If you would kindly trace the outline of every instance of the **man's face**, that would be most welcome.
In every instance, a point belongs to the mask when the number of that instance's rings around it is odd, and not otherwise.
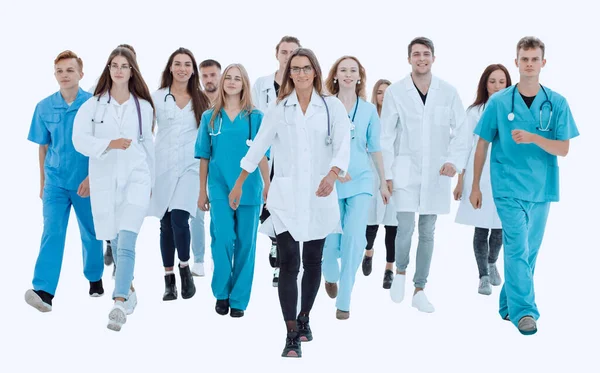
[[[425,75],[431,73],[431,65],[434,63],[435,59],[430,48],[422,44],[414,44],[411,48],[411,53],[408,59],[409,64],[412,66],[412,73],[419,75]]]
[[[280,43],[279,48],[276,54],[277,59],[279,62],[281,68],[285,67],[288,61],[289,57],[293,51],[299,48],[298,44],[291,42],[284,42]]]
[[[216,92],[221,77],[221,73],[220,69],[216,66],[206,67],[200,68],[201,82],[203,87],[206,92],[211,93]]]
[[[518,67],[520,76],[525,77],[536,77],[540,75],[541,69],[545,66],[546,60],[542,56],[542,51],[540,47],[536,48],[524,49],[519,49],[517,59],[515,59],[516,68]]]
[[[83,76],[83,72],[81,71],[78,63],[75,58],[69,58],[65,59],[62,59],[55,64],[55,70],[54,74],[56,79],[59,84],[61,89],[69,89],[77,87],[79,83]]]

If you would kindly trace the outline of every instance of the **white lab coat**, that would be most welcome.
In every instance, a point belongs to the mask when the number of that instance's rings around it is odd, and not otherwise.
[[[486,161],[482,173],[480,181],[480,188],[483,198],[483,202],[480,209],[475,210],[470,203],[469,198],[471,193],[474,173],[474,159],[476,146],[480,136],[472,134],[479,121],[484,107],[481,105],[467,110],[467,126],[472,139],[471,147],[463,182],[463,189],[462,198],[460,202],[455,221],[457,223],[481,228],[494,229],[501,229],[502,225],[495,206],[492,194],[489,157],[491,152],[491,147],[489,147]]]
[[[462,171],[468,154],[470,137],[467,129],[465,112],[456,89],[433,75],[424,106],[410,75],[404,79],[391,85],[385,92],[381,116],[381,143],[386,180],[393,180],[393,194],[394,204],[398,212],[414,212],[420,214],[446,214],[450,212],[451,196],[451,178],[440,175],[439,171],[444,163],[449,162],[453,164],[458,172]],[[394,143],[398,139],[397,153],[394,150]]]
[[[252,91],[252,99],[254,106],[265,114],[266,114],[269,108],[275,105],[277,98],[274,85],[275,73],[269,75],[258,78],[253,86]]]
[[[291,95],[269,110],[264,118],[259,131],[246,155],[241,161],[241,167],[248,172],[253,172],[269,147],[277,154],[277,164],[266,204],[272,216],[261,226],[261,231],[271,236],[288,231],[297,242],[304,242],[323,238],[332,233],[341,233],[339,205],[336,188],[328,197],[317,197],[316,192],[321,181],[335,165],[342,170],[342,176],[347,171],[350,157],[350,122],[345,108],[337,98],[332,96],[325,98],[330,112],[332,144],[326,146],[327,128],[327,114],[325,104],[314,89],[305,115],[303,115],[295,90]]]
[[[195,217],[197,209],[197,201],[200,187],[199,180],[199,160],[194,157],[194,150],[198,129],[198,123],[195,117],[191,101],[181,110],[170,95],[165,102],[165,98],[168,93],[168,87],[154,92],[152,96],[156,109],[157,125],[155,145],[156,161],[156,173],[157,179],[151,200],[149,215],[162,219],[166,211],[176,209],[189,212],[191,216]]]
[[[380,181],[378,172],[372,159],[371,160],[371,166],[374,177],[373,178],[374,182],[373,187],[373,195],[369,212],[368,221],[367,225],[374,225],[397,226],[397,221],[396,210],[392,199],[390,199],[387,205],[384,204],[380,190]]]
[[[139,125],[137,111],[133,96],[121,106],[113,99],[108,103],[108,95],[104,93],[99,102],[97,97],[92,97],[82,105],[75,117],[73,132],[73,143],[76,150],[89,158],[89,177],[91,206],[97,240],[113,240],[121,229],[138,233],[148,211],[150,196],[154,183],[154,149],[152,129],[153,113],[151,105],[145,100],[139,99],[141,111],[143,142],[138,143]],[[120,138],[132,139],[130,147],[125,150],[107,149],[110,141]],[[96,121],[94,136],[92,119],[94,116]],[[103,123],[99,121],[104,113]]]

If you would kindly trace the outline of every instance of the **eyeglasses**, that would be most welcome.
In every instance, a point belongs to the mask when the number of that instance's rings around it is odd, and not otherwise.
[[[294,75],[299,75],[301,71],[304,71],[305,74],[310,74],[313,70],[314,69],[310,66],[306,66],[301,68],[299,67],[292,67],[290,70],[291,74]]]
[[[112,65],[108,65],[109,69],[114,72],[119,71],[127,70],[133,68],[129,65],[125,65],[119,66],[114,64]]]

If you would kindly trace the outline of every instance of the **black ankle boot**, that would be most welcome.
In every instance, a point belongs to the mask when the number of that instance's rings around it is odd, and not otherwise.
[[[188,299],[194,296],[196,292],[196,290],[192,274],[189,265],[184,267],[179,267],[179,269],[181,280],[181,286],[182,288],[181,293],[183,299]]]
[[[177,294],[176,281],[175,274],[168,274],[164,276],[165,280],[165,292],[163,296],[163,301],[166,301],[173,300],[177,299]]]
[[[215,310],[218,314],[223,315],[227,315],[229,312],[229,299],[224,299],[222,300],[218,300],[216,301]]]

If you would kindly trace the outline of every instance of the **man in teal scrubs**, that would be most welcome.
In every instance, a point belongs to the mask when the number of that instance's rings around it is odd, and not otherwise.
[[[517,58],[515,62],[520,74],[519,84],[498,92],[491,97],[474,132],[480,136],[475,155],[473,187],[470,200],[474,208],[480,208],[483,203],[479,183],[489,143],[492,142],[491,163],[491,178],[494,201],[503,226],[505,282],[500,297],[500,314],[503,319],[512,321],[523,335],[536,334],[539,314],[535,301],[533,277],[537,255],[542,242],[550,204],[559,200],[559,175],[557,156],[566,156],[569,149],[569,140],[579,134],[565,97],[539,84],[539,75],[546,62],[544,58],[545,44],[535,37],[523,37],[517,45]]]

